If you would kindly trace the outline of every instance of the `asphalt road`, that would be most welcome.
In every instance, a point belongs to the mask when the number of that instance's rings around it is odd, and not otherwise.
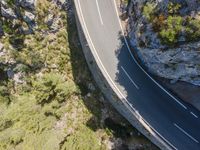
[[[141,68],[134,59],[130,52],[130,50],[124,37],[120,23],[116,4],[114,0],[74,0],[77,2],[79,11],[82,15],[78,17],[84,22],[82,27],[86,29],[86,35],[89,39],[91,44],[97,55],[101,64],[108,75],[108,79],[115,85],[121,95],[123,95],[126,99],[147,123],[159,133],[172,148],[180,150],[200,150],[200,113],[193,107],[174,97],[164,89]],[[187,95],[187,91],[184,91]]]

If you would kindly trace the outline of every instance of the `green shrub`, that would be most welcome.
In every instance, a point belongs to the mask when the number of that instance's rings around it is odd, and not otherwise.
[[[187,25],[185,29],[187,34],[187,38],[189,41],[198,39],[199,37],[200,39],[200,20],[194,19],[189,18],[188,21]]]
[[[3,103],[8,104],[10,100],[9,99],[9,91],[7,87],[2,85],[0,87],[0,104]]]
[[[59,74],[51,73],[47,73],[49,74],[45,74],[41,79],[34,81],[33,80],[33,85],[35,89],[35,93],[37,102],[39,104],[45,105],[43,104],[49,103],[53,100],[55,100],[59,102],[62,102],[66,100],[69,96],[75,92],[76,92],[76,87],[68,81],[64,80],[63,76],[62,76]]]
[[[15,0],[6,0],[7,4],[11,7],[15,4]]]
[[[186,41],[194,41],[200,38],[200,20],[191,17],[186,15],[187,16],[181,16],[180,12],[179,12],[182,7],[182,5],[178,3],[172,3],[171,1],[167,7],[168,12],[167,13],[164,11],[155,6],[153,2],[147,2],[143,9],[143,14],[153,26],[154,31],[157,32],[163,44],[169,45],[171,46],[177,44],[180,37],[181,33],[184,33],[185,30],[185,35]]]
[[[147,2],[143,9],[143,15],[149,20],[151,20],[152,14],[153,16],[155,6],[151,3]]]
[[[161,27],[161,30],[159,34],[163,42],[166,44],[172,45],[176,43],[178,39],[178,37],[183,27],[183,18],[179,16],[169,16],[166,21],[166,22],[165,26]]]
[[[172,15],[177,14],[181,7],[182,6],[178,3],[174,3],[170,2],[168,6],[168,13]]]

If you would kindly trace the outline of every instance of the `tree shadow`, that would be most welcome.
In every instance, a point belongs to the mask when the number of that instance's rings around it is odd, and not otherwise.
[[[69,11],[67,8],[67,29],[69,46],[70,50],[70,54],[72,65],[73,76],[76,83],[79,87],[81,91],[82,96],[87,96],[85,95],[89,92],[87,87],[87,83],[92,81],[91,79],[91,75],[88,68],[86,64],[86,61],[84,55],[82,51],[81,44],[78,37],[78,34],[76,25],[75,14],[68,12],[74,11],[76,11],[71,8],[69,8]],[[72,1],[71,3],[70,1],[71,5],[73,5]]]

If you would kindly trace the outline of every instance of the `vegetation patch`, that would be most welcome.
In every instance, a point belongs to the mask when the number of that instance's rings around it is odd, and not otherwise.
[[[172,45],[178,44],[178,42],[184,41],[188,42],[195,41],[199,40],[200,36],[200,18],[198,14],[198,10],[197,13],[194,9],[194,13],[192,16],[190,11],[186,13],[182,11],[184,11],[184,9],[187,9],[187,5],[183,3],[173,2],[169,2],[166,9],[162,9],[160,5],[157,5],[153,2],[148,2],[144,5],[143,10],[143,14],[150,23],[152,23],[155,32],[157,32],[163,44]]]

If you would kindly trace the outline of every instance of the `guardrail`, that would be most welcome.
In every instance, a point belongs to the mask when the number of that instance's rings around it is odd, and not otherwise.
[[[143,125],[144,126],[148,126],[154,133],[156,133],[159,138],[160,138],[170,146],[168,147],[172,147],[170,148],[176,150],[178,149],[174,146],[167,140],[154,129],[147,121],[143,118],[142,117],[138,112],[139,111],[135,110],[135,109],[127,100],[126,102],[129,107],[131,107],[131,109],[127,107],[139,121],[140,119],[144,122]],[[144,123],[146,124],[147,125],[144,125]],[[146,129],[150,132],[147,128]]]

